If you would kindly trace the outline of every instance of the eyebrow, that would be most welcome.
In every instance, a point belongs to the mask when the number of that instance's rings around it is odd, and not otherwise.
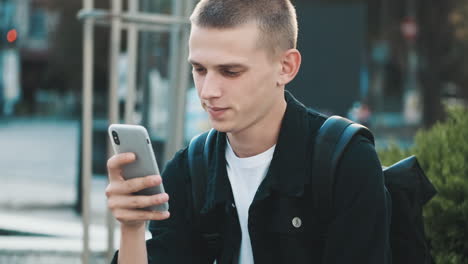
[[[244,65],[239,63],[225,63],[227,64],[222,64],[215,66],[218,68],[246,68],[248,67]],[[192,60],[189,60],[189,63],[196,66],[203,66],[202,64]]]
[[[200,65],[201,67],[201,64],[197,62],[192,60],[188,60],[189,63],[193,65]]]

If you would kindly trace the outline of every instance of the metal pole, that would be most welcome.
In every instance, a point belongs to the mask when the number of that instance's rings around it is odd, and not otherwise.
[[[82,263],[85,264],[89,263],[90,252],[89,247],[89,230],[90,194],[92,171],[92,120],[93,98],[93,61],[94,23],[94,19],[87,19],[84,23],[83,64],[83,108],[82,116],[83,128],[82,132],[83,138],[82,167],[82,189],[84,193],[83,196],[82,210],[83,232],[83,242]],[[93,0],[84,0],[83,5],[85,9],[90,10],[93,8]]]
[[[137,12],[133,14],[125,12],[121,13],[109,12],[103,9],[95,9],[91,11],[85,11],[83,10],[79,11],[78,16],[81,19],[89,17],[93,17],[97,20],[104,19],[108,19],[121,18],[121,21],[125,22],[136,23],[159,24],[164,24],[168,25],[177,24],[189,24],[189,19],[178,16],[159,14],[153,14],[149,13]],[[130,1],[136,1],[132,0]]]
[[[164,161],[168,161],[174,154],[177,150],[180,141],[178,127],[179,122],[177,119],[179,115],[177,111],[180,111],[178,97],[180,93],[180,75],[178,75],[179,70],[178,65],[180,63],[179,56],[181,56],[179,46],[185,44],[180,42],[180,25],[174,24],[170,34],[170,57],[169,72],[171,88],[169,88],[169,120],[171,120],[168,124],[168,130],[164,152]],[[178,16],[182,12],[181,0],[175,0],[175,1],[172,7],[172,14]]]
[[[117,92],[119,83],[118,68],[118,61],[120,53],[121,33],[121,19],[117,16],[113,16],[111,23],[110,48],[109,63],[109,98],[108,102],[109,112],[109,122],[110,124],[119,122],[119,100]],[[107,212],[108,240],[107,260],[110,262],[114,254],[114,237],[115,221],[109,209]],[[113,14],[120,14],[122,11],[122,0],[111,0],[111,8]],[[108,144],[108,157],[113,154],[111,144]]]
[[[189,51],[188,48],[188,44],[190,32],[190,27],[187,25],[179,25],[179,28],[182,27],[181,29],[179,51],[178,49],[179,59],[177,67],[178,68],[177,72],[179,73],[178,80],[178,86],[176,90],[177,93],[175,99],[176,103],[177,111],[175,111],[176,116],[175,120],[175,124],[174,139],[174,146],[173,153],[170,154],[171,156],[179,149],[183,147],[184,141],[184,132],[186,100],[187,90],[189,82],[190,74],[189,75],[190,69],[189,65],[187,61]],[[183,8],[184,17],[189,17],[192,11],[193,7],[193,2],[190,0],[185,0],[184,10]]]
[[[135,96],[137,83],[136,82],[137,58],[138,36],[138,32],[137,27],[134,23],[128,26],[127,43],[128,72],[127,87],[127,95],[125,107],[125,123],[130,124],[135,124],[134,118]],[[129,13],[132,14],[138,12],[138,1],[129,1]]]
[[[141,24],[129,22],[121,22],[121,29],[123,30],[127,30],[132,26],[134,26],[137,30],[138,31],[159,32],[170,32],[171,28],[171,26],[167,25],[147,24]],[[111,22],[104,20],[97,20],[99,21],[95,21],[95,25],[98,26],[110,26]]]
[[[141,124],[146,127],[150,126],[149,125],[149,111],[150,93],[148,77],[148,58],[149,36],[148,32],[146,32],[139,30],[141,33],[141,39],[139,42],[140,46],[139,63],[139,82],[142,87],[142,96],[143,94],[142,103],[142,119]],[[150,9],[149,0],[142,0],[142,10],[147,11]]]
[[[145,23],[166,24],[187,24],[189,23],[188,19],[177,16],[172,15],[170,16],[159,14],[154,14],[140,13],[132,15],[127,13],[123,13],[122,16],[123,21],[128,22]],[[177,0],[175,1],[179,1],[181,0]]]
[[[178,73],[180,74],[179,79],[177,90],[176,100],[176,104],[177,108],[175,121],[176,121],[174,134],[175,140],[174,152],[172,155],[179,149],[183,147],[184,141],[184,135],[185,113],[186,103],[187,87],[188,89],[190,75],[189,74],[190,69],[189,64],[187,61],[188,55],[188,43],[189,39],[190,29],[187,25],[181,25],[182,27],[180,39],[181,37],[178,54],[179,53]],[[184,16],[189,17],[192,9],[191,5],[188,5],[188,1],[185,1]]]

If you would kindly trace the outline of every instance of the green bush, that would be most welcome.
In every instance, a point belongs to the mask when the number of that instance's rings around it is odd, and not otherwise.
[[[412,154],[416,155],[423,169],[439,193],[424,207],[424,219],[426,232],[432,247],[432,254],[438,264],[468,263],[468,132],[468,108],[458,107],[447,107],[448,117],[446,121],[437,123],[431,129],[418,131],[415,137],[414,144],[409,150],[402,150],[395,145],[378,152],[383,165],[388,166],[397,161]]]

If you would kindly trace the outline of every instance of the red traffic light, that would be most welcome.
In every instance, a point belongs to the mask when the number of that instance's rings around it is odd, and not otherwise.
[[[15,41],[16,41],[17,37],[17,31],[15,29],[11,29],[13,30],[8,31],[7,36],[7,41],[11,43]]]

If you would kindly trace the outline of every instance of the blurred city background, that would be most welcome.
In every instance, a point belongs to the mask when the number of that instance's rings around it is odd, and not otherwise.
[[[207,118],[200,106],[186,62],[186,38],[189,26],[187,17],[197,0],[127,0],[95,1],[92,12],[85,8],[82,0],[0,0],[0,263],[81,263],[82,241],[82,190],[84,131],[86,121],[83,113],[85,100],[84,33],[85,21],[93,21],[91,74],[92,96],[92,172],[89,205],[91,263],[106,263],[108,244],[108,224],[104,191],[107,183],[106,162],[108,155],[107,127],[113,110],[117,115],[117,122],[127,122],[144,125],[148,130],[161,168],[178,148],[185,145],[195,135],[210,128]],[[329,114],[339,114],[369,126],[376,136],[376,144],[379,151],[392,146],[404,151],[411,149],[417,131],[428,129],[447,118],[446,109],[452,106],[467,106],[468,94],[468,2],[464,0],[294,0],[299,20],[299,34],[298,47],[304,57],[300,74],[287,88],[308,106]],[[129,16],[110,16],[107,12],[113,8]],[[467,258],[454,258],[447,263],[468,263]],[[132,102],[127,104],[128,91],[135,91]],[[468,256],[467,245],[461,249]],[[118,245],[117,231],[113,244]]]

